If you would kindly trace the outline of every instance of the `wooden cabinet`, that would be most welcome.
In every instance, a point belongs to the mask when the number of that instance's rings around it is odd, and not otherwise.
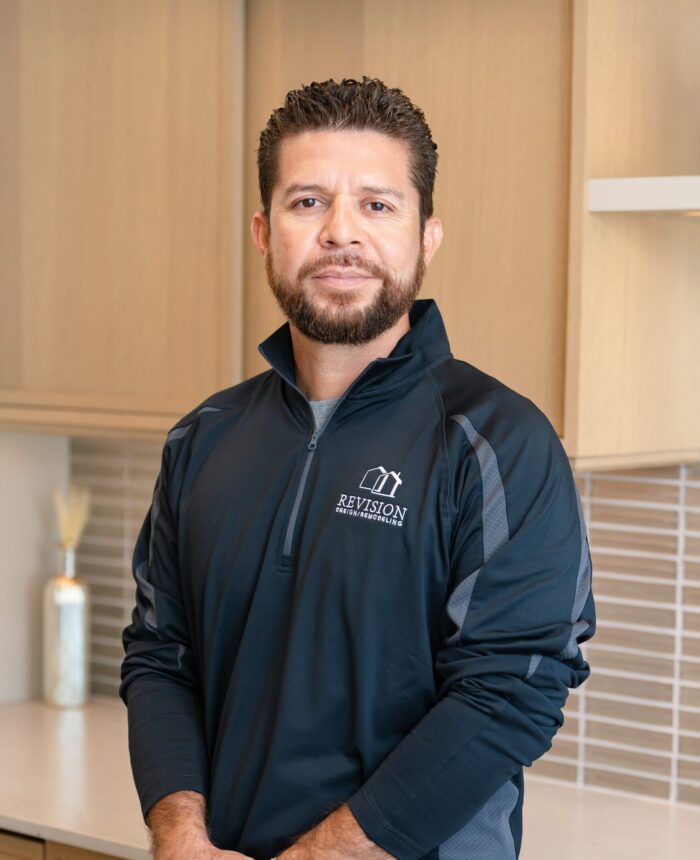
[[[4,831],[0,831],[0,860],[44,860],[44,841],[31,838]]]
[[[529,397],[549,416],[576,467],[605,468],[691,461],[700,458],[700,220],[656,215],[590,213],[586,208],[585,181],[599,176],[700,175],[699,65],[700,5],[694,0],[500,0],[426,4],[424,0],[359,0],[322,6],[315,0],[205,0],[174,3],[38,2],[0,6],[0,136],[4,149],[0,164],[0,426],[157,437],[204,396],[268,368],[256,345],[283,322],[247,228],[258,201],[256,158],[259,131],[290,89],[313,80],[371,75],[401,88],[424,110],[440,150],[434,210],[445,224],[445,239],[426,276],[422,295],[437,298],[455,354]]]
[[[45,841],[45,849],[44,860],[115,860],[114,856],[85,849],[50,841]]]
[[[559,0],[433,3],[427,16],[424,0],[371,0],[335,6],[332,15],[318,15],[315,0],[259,0],[248,8],[246,99],[246,214],[253,212],[258,200],[254,153],[260,128],[288,90],[316,79],[375,76],[403,89],[423,109],[440,150],[434,209],[445,224],[445,238],[427,274],[421,295],[435,297],[444,317],[454,353],[532,399],[549,416],[577,468],[606,468],[693,461],[700,455],[700,220],[644,215],[600,215],[587,212],[584,191],[587,178],[622,175],[700,174],[700,70],[696,49],[700,38],[700,6],[693,0]],[[257,343],[283,321],[268,288],[258,252],[248,246],[246,261],[245,326],[245,375],[268,368],[257,351]],[[287,50],[301,44],[313,45],[313,50]]]
[[[566,335],[571,33],[571,4],[547,0],[432,3],[428,14],[425,0],[363,0],[333,5],[333,15],[320,15],[315,0],[258,0],[248,8],[246,98],[246,213],[252,213],[258,204],[255,152],[259,132],[288,90],[314,80],[375,77],[401,89],[423,109],[439,152],[434,207],[444,224],[445,238],[428,271],[420,296],[434,297],[444,317],[454,353],[533,398],[562,433]],[[272,296],[258,252],[249,244],[246,251],[245,334],[246,376],[267,368],[256,346],[283,319]],[[288,45],[313,45],[313,50],[288,50]]]
[[[36,0],[31,3],[0,3],[0,423],[4,429],[21,428],[89,434],[158,435],[203,398],[240,376],[238,255],[234,235],[240,232],[233,208],[236,155],[241,122],[237,122],[242,4],[228,0],[140,3]]]
[[[577,0],[574,5],[573,103],[568,313],[564,443],[579,463],[595,468],[689,462],[700,456],[700,218],[650,213],[594,213],[587,210],[585,188],[588,178],[635,176],[693,175],[700,174],[700,65],[696,59],[700,35],[700,4],[691,0],[649,0],[638,4],[613,0]]]
[[[47,841],[4,831],[0,831],[0,860],[118,860],[114,856],[47,840]]]

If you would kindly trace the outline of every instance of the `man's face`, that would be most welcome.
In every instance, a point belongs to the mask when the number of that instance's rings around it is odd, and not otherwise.
[[[404,142],[374,131],[344,131],[309,131],[283,140],[280,146],[277,181],[272,194],[269,226],[259,212],[254,216],[252,228],[254,241],[264,255],[268,280],[279,305],[292,324],[311,339],[326,343],[361,344],[373,339],[396,323],[411,307],[420,288],[427,263],[439,244],[439,221],[430,218],[426,225],[427,246],[420,234],[419,195],[409,176],[409,150]]]

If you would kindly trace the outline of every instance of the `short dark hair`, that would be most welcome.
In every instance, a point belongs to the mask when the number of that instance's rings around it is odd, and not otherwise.
[[[260,135],[257,159],[259,186],[263,212],[269,223],[272,192],[277,178],[279,146],[282,139],[311,130],[374,130],[406,142],[409,149],[411,179],[420,196],[420,228],[422,236],[425,220],[433,215],[433,193],[438,154],[423,112],[399,88],[389,88],[380,80],[363,76],[362,81],[347,78],[338,83],[331,79],[321,82],[314,82],[287,93],[283,106],[274,110]]]

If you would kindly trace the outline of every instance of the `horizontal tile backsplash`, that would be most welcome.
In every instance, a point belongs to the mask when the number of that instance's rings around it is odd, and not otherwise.
[[[567,699],[564,725],[555,737],[551,750],[528,770],[533,775],[700,805],[700,464],[650,469],[579,473],[577,479],[588,527],[593,564],[593,586],[598,619],[597,636],[582,649],[592,669],[590,679]],[[149,508],[159,467],[162,446],[157,443],[71,439],[71,478],[92,490],[92,511],[77,557],[78,573],[90,584],[92,601],[91,632],[91,690],[97,694],[117,696],[122,649],[121,631],[130,621],[135,589],[130,563],[138,532]]]
[[[593,585],[598,621],[597,635],[581,649],[592,667],[589,681],[570,695],[565,708],[565,724],[555,737],[551,750],[531,767],[531,774],[690,803],[700,803],[700,465],[682,466],[604,473],[584,473],[576,475],[586,516],[593,563]]]
[[[151,502],[156,478],[159,470],[162,444],[127,440],[116,442],[83,438],[71,438],[71,480],[89,487],[91,492],[91,512],[77,554],[76,563],[78,575],[85,578],[90,588],[91,607],[90,674],[91,691],[95,694],[117,696],[122,655],[121,632],[130,621],[135,601],[135,585],[131,568],[133,550],[138,534]]]

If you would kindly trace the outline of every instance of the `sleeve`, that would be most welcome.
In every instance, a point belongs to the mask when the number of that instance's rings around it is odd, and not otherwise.
[[[188,629],[187,617],[180,586],[177,528],[171,504],[168,471],[168,446],[166,442],[151,505],[143,522],[134,550],[132,567],[136,585],[136,603],[130,624],[122,632],[124,656],[121,666],[120,697],[128,709],[128,737],[131,766],[144,820],[153,804],[165,795],[178,790],[193,790],[206,795],[208,790],[208,761],[204,732],[201,687]]]
[[[461,839],[489,799],[499,800],[502,823],[504,790],[510,801],[507,817],[518,800],[518,788],[509,780],[547,751],[564,720],[562,710],[571,689],[586,681],[591,672],[578,647],[595,633],[595,610],[591,587],[590,553],[578,490],[565,452],[549,420],[527,399],[528,405],[506,429],[494,416],[483,420],[479,430],[466,415],[453,415],[468,443],[459,475],[453,480],[462,489],[453,492],[457,511],[451,542],[450,581],[441,624],[441,639],[434,666],[438,685],[436,702],[347,802],[367,836],[399,860],[416,860],[449,840],[452,846],[469,844]],[[470,851],[457,852],[449,856],[475,856]]]

